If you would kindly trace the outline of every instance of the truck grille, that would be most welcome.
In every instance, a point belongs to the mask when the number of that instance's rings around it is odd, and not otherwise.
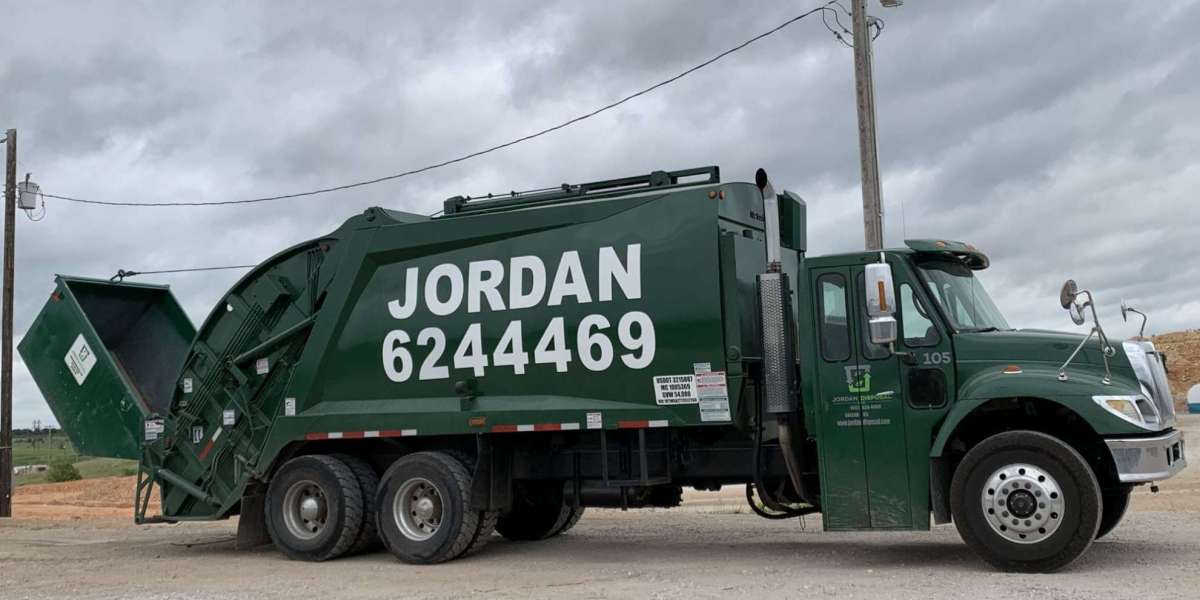
[[[1153,395],[1153,399],[1161,417],[1161,425],[1165,427],[1175,426],[1176,421],[1174,403],[1166,373],[1161,356],[1154,348],[1152,343],[1147,342],[1146,356],[1152,378],[1153,386],[1149,386]]]
[[[1176,422],[1174,404],[1162,357],[1151,342],[1130,340],[1123,343],[1124,350],[1137,378],[1144,388],[1160,417],[1158,424],[1161,428],[1173,427]]]

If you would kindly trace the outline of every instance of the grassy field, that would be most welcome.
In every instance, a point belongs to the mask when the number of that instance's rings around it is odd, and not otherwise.
[[[63,437],[60,442],[57,438],[53,444],[41,443],[35,446],[29,444],[28,439],[15,438],[13,446],[13,466],[18,466],[38,464],[48,464],[53,461],[64,457],[73,458],[78,456],[71,444]]]
[[[80,456],[65,437],[56,438],[51,445],[43,442],[32,446],[27,438],[15,437],[13,448],[13,466],[36,465],[48,465],[57,460],[65,459],[71,461],[84,479],[113,476],[136,475],[137,461],[118,459]],[[47,473],[43,471],[18,475],[13,478],[17,486],[47,482]]]

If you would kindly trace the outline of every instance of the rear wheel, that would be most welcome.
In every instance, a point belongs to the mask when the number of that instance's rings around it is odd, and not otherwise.
[[[312,561],[322,561],[338,557],[350,550],[361,531],[364,515],[364,502],[359,484],[352,471],[346,464],[330,456],[312,455],[295,458],[284,464],[273,476],[269,485],[265,508],[268,531],[274,544],[289,558]]]
[[[1095,538],[1100,539],[1115,529],[1122,519],[1127,509],[1132,490],[1130,486],[1117,491],[1102,494],[1103,510],[1100,525]]]
[[[995,435],[982,441],[968,452],[955,472],[951,488],[951,504],[955,525],[966,543],[990,564],[1005,570],[1032,572],[1050,572],[1065,566],[1082,554],[1095,538],[1100,523],[1101,505],[1099,485],[1089,465],[1074,449],[1054,437],[1031,431],[1015,431]]]
[[[551,483],[547,485],[527,485],[522,487],[515,496],[511,510],[500,516],[495,530],[508,539],[518,541],[532,541],[545,539],[564,531],[570,521],[574,512],[573,507],[565,504],[561,485]]]
[[[566,523],[562,527],[559,531],[553,535],[558,535],[566,533],[576,525],[584,514],[585,508],[586,507],[581,506],[577,507],[570,507],[571,512]]]
[[[358,536],[347,554],[356,554],[376,551],[381,545],[377,529],[377,495],[379,484],[379,476],[368,462],[361,458],[351,455],[337,454],[333,456],[344,463],[350,468],[359,484],[362,493],[364,508],[363,523]]]
[[[476,541],[479,530],[479,512],[470,510],[471,475],[460,461],[443,452],[420,452],[403,457],[394,463],[382,477],[378,497],[378,525],[380,536],[388,550],[405,563],[428,564],[443,562],[460,556]]]

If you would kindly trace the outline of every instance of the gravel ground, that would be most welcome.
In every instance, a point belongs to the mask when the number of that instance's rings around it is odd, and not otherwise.
[[[966,549],[952,526],[938,526],[931,532],[887,533],[822,533],[818,518],[785,522],[765,521],[747,512],[734,489],[718,494],[690,494],[683,509],[626,512],[591,510],[571,533],[544,542],[516,543],[497,538],[477,557],[435,566],[402,565],[385,552],[316,564],[289,561],[273,550],[234,551],[235,522],[140,526],[109,518],[47,520],[20,517],[0,524],[0,598],[386,598],[405,597],[434,598],[695,598],[831,596],[857,598],[1196,598],[1200,589],[1200,459],[1194,446],[1188,455],[1192,467],[1180,477],[1163,483],[1159,495],[1140,487],[1122,526],[1064,571],[1049,576],[996,573]],[[1181,423],[1200,446],[1200,417],[1190,416]]]

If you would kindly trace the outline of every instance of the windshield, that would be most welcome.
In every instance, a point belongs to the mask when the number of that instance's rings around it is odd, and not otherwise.
[[[961,331],[978,331],[1007,330],[1011,328],[980,282],[973,274],[972,270],[960,262],[945,260],[926,260],[918,263],[918,267],[924,278],[931,295],[941,307],[955,329]]]

